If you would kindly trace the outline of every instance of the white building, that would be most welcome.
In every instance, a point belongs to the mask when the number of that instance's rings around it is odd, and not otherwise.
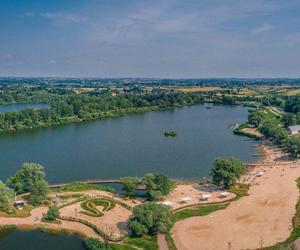
[[[289,130],[291,135],[292,135],[296,134],[300,132],[300,125],[297,125],[293,126],[289,126]]]

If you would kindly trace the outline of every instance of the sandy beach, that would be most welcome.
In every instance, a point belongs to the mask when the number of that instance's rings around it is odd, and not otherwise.
[[[280,151],[265,145],[264,149],[267,156],[262,163],[266,165],[253,168],[250,173],[242,178],[243,182],[252,184],[249,190],[249,195],[231,203],[226,209],[217,211],[206,216],[200,217],[193,217],[176,223],[172,231],[175,243],[179,250],[216,250],[229,249],[229,244],[232,250],[249,249],[255,249],[267,246],[271,246],[288,238],[292,229],[292,219],[295,213],[295,206],[299,195],[295,180],[300,176],[300,170],[299,163],[280,160],[284,157]],[[259,172],[263,172],[262,176],[258,177]]]

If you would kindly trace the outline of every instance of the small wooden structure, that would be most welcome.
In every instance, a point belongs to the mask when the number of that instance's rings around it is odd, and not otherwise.
[[[14,203],[15,207],[23,207],[25,205],[25,201],[23,200],[16,200]]]

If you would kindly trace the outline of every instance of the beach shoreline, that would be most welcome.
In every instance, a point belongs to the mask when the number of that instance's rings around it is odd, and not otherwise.
[[[265,140],[262,144],[266,157],[257,162],[257,166],[252,168],[249,172],[241,178],[241,182],[250,185],[248,196],[243,197],[237,201],[233,201],[226,209],[217,211],[206,216],[189,218],[176,223],[172,231],[175,243],[179,250],[193,249],[222,250],[227,250],[230,243],[231,249],[255,249],[274,245],[287,239],[290,235],[292,228],[292,219],[296,213],[295,206],[298,200],[299,192],[296,183],[297,178],[300,176],[299,161],[296,162],[288,160],[281,150]]]

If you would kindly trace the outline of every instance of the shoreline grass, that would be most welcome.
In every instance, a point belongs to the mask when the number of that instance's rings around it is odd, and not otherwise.
[[[61,187],[52,187],[51,190],[53,192],[77,192],[93,190],[98,190],[105,191],[113,193],[117,192],[115,190],[115,189],[107,185],[90,184],[82,182],[73,182]]]

